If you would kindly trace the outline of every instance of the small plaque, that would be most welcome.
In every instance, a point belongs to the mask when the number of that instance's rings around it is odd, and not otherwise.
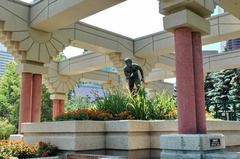
[[[221,142],[220,138],[211,138],[210,141],[210,147],[217,147],[221,146]]]

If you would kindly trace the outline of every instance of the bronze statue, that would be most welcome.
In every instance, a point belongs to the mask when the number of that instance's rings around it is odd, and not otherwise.
[[[124,60],[126,65],[125,64],[124,71],[126,77],[127,83],[128,81],[129,88],[132,94],[134,95],[134,90],[133,92],[134,86],[135,85],[137,89],[137,92],[141,86],[141,82],[144,82],[144,76],[142,68],[137,64],[132,62],[132,59],[128,58],[127,58]],[[139,76],[138,72],[140,72],[141,76],[141,79]]]

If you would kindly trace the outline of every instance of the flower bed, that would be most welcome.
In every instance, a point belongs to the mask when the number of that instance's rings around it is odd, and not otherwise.
[[[14,159],[33,158],[41,157],[56,156],[57,152],[57,147],[47,143],[41,142],[33,146],[31,145],[25,144],[23,141],[15,142],[5,140],[1,140],[3,141],[0,141],[0,159]]]
[[[69,109],[71,110],[63,114],[56,118],[56,121],[73,120],[103,120],[101,121],[110,120],[163,120],[176,119],[177,115],[176,104],[173,96],[169,95],[164,91],[160,94],[156,94],[150,97],[147,97],[143,88],[141,89],[133,96],[131,92],[127,92],[121,88],[115,87],[111,87],[104,95],[104,97],[100,97],[96,95],[95,99],[97,99],[92,103],[86,103],[83,107],[79,102],[78,105],[80,106],[73,105],[74,109]]]
[[[99,121],[112,120],[130,120],[135,119],[134,117],[127,112],[122,112],[118,114],[113,115],[113,114],[99,110],[97,110],[89,108],[90,109],[79,109],[74,111],[68,112],[65,113],[55,118],[57,119],[54,120],[58,121],[73,120],[95,120]]]
[[[143,90],[139,91],[136,95],[132,96],[132,94],[127,94],[120,89],[112,89],[102,98],[98,97],[94,104],[87,106],[87,108],[81,109],[81,108],[73,111],[67,112],[57,117],[55,121],[74,120],[103,120],[101,121],[110,120],[155,120],[176,119],[177,115],[176,106],[175,101],[173,97],[168,95],[164,92],[161,94],[157,94],[151,98],[146,98]]]

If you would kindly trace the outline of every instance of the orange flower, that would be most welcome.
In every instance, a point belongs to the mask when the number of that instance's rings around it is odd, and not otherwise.
[[[42,155],[42,157],[47,157],[48,155],[48,153],[47,152],[43,152]]]
[[[108,79],[106,83],[108,84],[112,84],[112,79]]]

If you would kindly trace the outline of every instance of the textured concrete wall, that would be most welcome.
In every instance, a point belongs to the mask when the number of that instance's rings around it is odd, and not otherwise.
[[[155,149],[160,149],[160,135],[165,134],[177,134],[177,120],[170,120],[166,121],[162,120],[154,120],[150,121],[134,120],[129,121],[125,120],[121,121],[71,121],[57,122],[35,123],[27,123],[23,124],[22,131],[24,134],[24,140],[28,143],[33,144],[38,141],[42,141],[49,142],[58,146],[62,150],[91,150],[104,149],[126,150]],[[219,133],[224,134],[226,141],[226,146],[235,146],[240,145],[240,122],[224,121],[207,121],[207,125],[208,133],[213,134]]]

